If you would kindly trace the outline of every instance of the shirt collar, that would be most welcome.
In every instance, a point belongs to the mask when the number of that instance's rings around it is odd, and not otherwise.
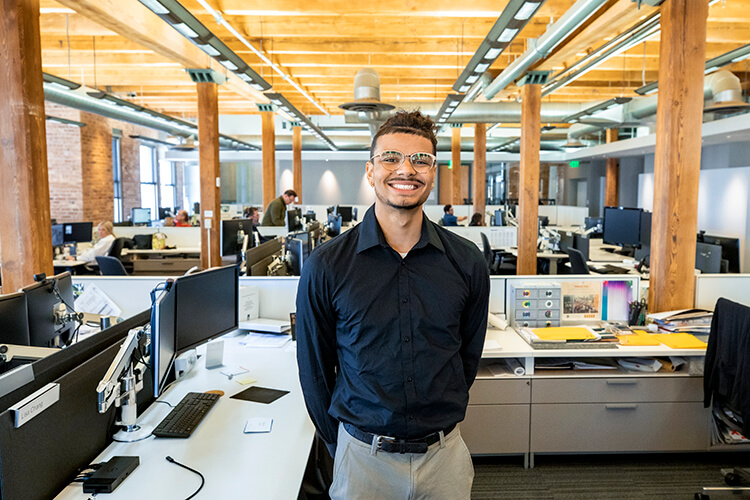
[[[384,235],[375,215],[373,205],[367,211],[362,221],[358,226],[359,230],[359,237],[357,247],[357,254],[377,245],[384,247],[389,247]],[[423,216],[420,239],[414,247],[415,249],[424,247],[428,244],[432,245],[442,252],[446,252],[434,226],[423,212]]]

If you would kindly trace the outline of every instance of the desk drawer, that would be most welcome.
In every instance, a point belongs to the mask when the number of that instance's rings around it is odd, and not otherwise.
[[[529,404],[524,405],[500,405],[468,406],[465,419],[461,424],[461,434],[471,454],[497,454],[524,453],[528,452],[529,442]]]
[[[622,377],[614,378],[576,378],[554,379],[533,379],[532,403],[539,403],[638,402],[669,402],[673,401],[694,402],[699,402],[703,400],[703,379],[699,377]]]
[[[493,405],[518,403],[523,404],[529,404],[530,400],[530,381],[526,379],[503,378],[489,380],[483,379],[475,381],[470,390],[469,397],[469,405]]]
[[[702,403],[612,403],[608,404],[546,404],[532,405],[531,424],[531,452],[606,452],[629,451],[687,451],[706,450],[709,442],[709,410],[703,408]]]
[[[173,259],[137,259],[133,261],[134,271],[135,274],[153,273],[160,273],[164,274],[177,272],[182,273],[195,266],[200,266],[200,259],[186,258],[177,258]]]

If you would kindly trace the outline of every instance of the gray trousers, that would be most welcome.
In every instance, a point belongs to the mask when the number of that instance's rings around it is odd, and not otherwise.
[[[425,454],[403,454],[378,451],[376,446],[367,445],[351,436],[340,423],[334,465],[334,478],[329,492],[332,500],[364,500],[368,499],[387,500],[458,500],[469,499],[474,473],[471,457],[457,427],[440,441],[431,445]]]

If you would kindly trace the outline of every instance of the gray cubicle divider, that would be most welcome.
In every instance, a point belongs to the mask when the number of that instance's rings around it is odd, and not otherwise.
[[[239,286],[259,287],[259,316],[266,319],[289,320],[289,313],[296,311],[296,299],[299,277],[294,276],[280,277],[256,277],[244,276],[239,278]]]
[[[497,276],[490,276],[490,292],[489,311],[495,314],[506,314],[506,309],[505,299],[506,293],[506,279],[508,278]]]
[[[167,277],[112,276],[73,276],[73,284],[86,286],[88,284],[93,284],[108,296],[122,311],[121,318],[128,318],[142,311],[151,307],[150,291],[160,283],[166,281]]]
[[[717,300],[721,297],[746,305],[750,305],[750,274],[701,274],[696,276],[695,289],[695,296],[694,307],[709,310],[713,310]]]
[[[111,430],[115,420],[114,405],[105,415],[98,412],[96,388],[119,349],[122,340],[130,327],[135,327],[148,321],[150,313],[146,311],[102,334],[100,338],[93,337],[49,357],[35,362],[50,365],[35,374],[35,385],[41,387],[53,381],[60,385],[59,400],[19,428],[15,428],[13,413],[6,408],[0,415],[0,500],[52,498],[74,479],[80,469],[86,467],[111,441]],[[56,355],[63,359],[54,359]]]

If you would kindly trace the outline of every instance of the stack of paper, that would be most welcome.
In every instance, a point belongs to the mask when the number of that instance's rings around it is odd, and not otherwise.
[[[291,328],[291,324],[289,320],[279,320],[263,318],[257,318],[245,321],[240,321],[238,325],[240,329],[262,332],[273,333],[288,333]]]
[[[681,310],[650,314],[646,317],[652,319],[655,324],[658,325],[659,330],[672,333],[692,333],[709,334],[712,317],[712,312],[701,309],[687,309]]]

